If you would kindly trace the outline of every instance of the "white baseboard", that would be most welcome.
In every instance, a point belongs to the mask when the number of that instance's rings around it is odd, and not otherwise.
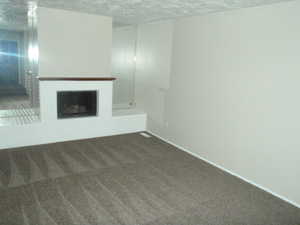
[[[258,188],[263,190],[280,199],[300,209],[300,205],[299,204],[280,195],[274,192],[269,189],[264,187],[237,174],[227,169],[208,160],[188,150],[183,147],[176,144],[148,130],[147,131],[147,132],[156,137],[168,143],[185,152],[208,163],[213,166],[218,168],[238,178],[244,181],[257,187]]]

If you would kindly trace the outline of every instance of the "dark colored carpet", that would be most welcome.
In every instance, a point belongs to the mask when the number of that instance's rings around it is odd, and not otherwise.
[[[0,224],[9,225],[115,225],[119,224],[132,225],[138,224],[149,225],[300,225],[300,210],[275,197],[240,180],[155,138],[145,138],[136,133],[118,136],[101,138],[6,150],[0,151]]]

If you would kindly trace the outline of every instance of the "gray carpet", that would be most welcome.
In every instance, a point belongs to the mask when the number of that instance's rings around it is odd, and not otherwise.
[[[300,225],[300,210],[275,197],[240,180],[155,138],[145,138],[137,134],[124,135],[22,148],[0,151],[0,224],[11,225],[115,225],[123,224],[128,225],[140,224],[147,225]]]

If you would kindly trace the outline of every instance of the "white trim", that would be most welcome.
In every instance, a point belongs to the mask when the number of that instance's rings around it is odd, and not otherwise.
[[[276,193],[275,193],[269,189],[264,187],[237,174],[233,172],[206,159],[188,150],[183,147],[176,144],[148,130],[147,131],[147,132],[156,137],[164,141],[189,154],[206,162],[213,166],[218,168],[240,179],[244,181],[257,187],[258,188],[263,190],[280,199],[300,209],[300,205],[299,204],[280,195]]]
[[[151,138],[151,135],[150,135],[145,132],[141,132],[140,135],[146,138]]]

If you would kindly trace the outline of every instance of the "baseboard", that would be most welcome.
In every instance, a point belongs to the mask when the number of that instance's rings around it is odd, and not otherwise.
[[[188,150],[183,147],[176,144],[156,134],[148,130],[147,131],[147,132],[156,137],[166,142],[171,145],[172,145],[181,150],[189,154],[206,162],[213,166],[218,168],[240,179],[258,188],[263,190],[280,199],[300,209],[300,205],[295,202],[284,197],[274,192],[269,189],[264,187],[237,174],[227,169],[208,160]]]

